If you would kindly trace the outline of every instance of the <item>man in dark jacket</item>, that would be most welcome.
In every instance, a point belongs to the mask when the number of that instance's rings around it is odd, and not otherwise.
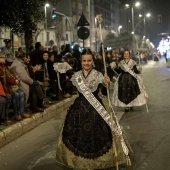
[[[30,64],[33,66],[35,66],[42,63],[41,59],[42,61],[42,49],[41,48],[42,46],[40,42],[36,42],[35,45],[35,50],[29,54],[30,56]]]

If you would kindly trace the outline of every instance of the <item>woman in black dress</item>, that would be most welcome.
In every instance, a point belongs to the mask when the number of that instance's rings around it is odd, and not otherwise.
[[[103,84],[104,86],[110,82],[109,76],[104,76],[99,72],[92,67],[94,62],[92,52],[88,49],[84,49],[81,55],[81,61],[83,69],[77,72],[72,76],[71,80],[73,84],[77,89],[79,93],[79,96],[70,107],[67,113],[65,121],[61,133],[57,147],[56,158],[58,162],[66,166],[74,168],[88,169],[101,168],[107,168],[115,166],[116,163],[115,158],[115,149],[114,144],[115,144],[117,151],[118,156],[117,157],[118,164],[126,163],[126,157],[121,145],[120,138],[115,134],[116,130],[112,128],[111,118],[110,113],[107,112],[101,98],[98,96],[99,90],[100,85]]]
[[[145,90],[142,80],[142,79],[137,75],[141,73],[142,69],[141,67],[137,68],[136,62],[130,58],[130,52],[126,50],[124,52],[124,59],[120,61],[118,65],[120,74],[118,77],[116,82],[115,83],[113,95],[113,105],[121,107],[125,107],[125,112],[128,112],[130,108],[133,109],[133,106],[140,106],[146,104],[148,99],[148,96]]]

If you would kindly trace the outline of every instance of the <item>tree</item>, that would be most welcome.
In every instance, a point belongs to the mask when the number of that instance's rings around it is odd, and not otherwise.
[[[38,30],[38,27],[37,26],[39,22],[43,20],[45,16],[44,13],[44,6],[46,2],[46,0],[1,0],[0,11],[0,26],[2,26],[10,29],[12,33],[19,35],[24,33],[25,38],[25,42],[26,48],[27,49],[32,45],[33,41],[32,35]],[[60,2],[58,1],[60,0],[48,0],[48,1],[51,5],[55,5]]]
[[[112,33],[108,33],[110,34],[107,34],[105,39],[104,40],[104,45],[107,47],[115,47],[116,45],[116,41],[117,37]]]
[[[104,40],[105,47],[106,46],[107,46],[115,48],[119,48],[123,47],[126,48],[130,48],[132,44],[132,38],[133,38],[131,34],[128,32],[125,32],[121,33],[117,38],[113,33],[109,33]]]

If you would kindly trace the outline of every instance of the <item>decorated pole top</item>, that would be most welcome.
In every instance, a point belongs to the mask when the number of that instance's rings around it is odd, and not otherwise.
[[[99,23],[100,24],[101,24],[103,20],[102,15],[98,15],[97,14],[96,19]]]

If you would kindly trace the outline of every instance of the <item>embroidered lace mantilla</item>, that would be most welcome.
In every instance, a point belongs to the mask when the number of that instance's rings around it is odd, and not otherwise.
[[[54,63],[53,68],[54,66],[54,70],[60,73],[65,73],[69,70],[73,68],[66,62],[62,62],[64,63]]]
[[[82,76],[83,80],[88,88],[92,91],[90,92],[93,92],[97,90],[98,84],[102,83],[102,82],[104,78],[105,77],[101,74],[103,73],[98,72],[97,70],[93,69],[87,77],[88,78],[84,78],[82,71],[83,70],[79,71]],[[73,85],[77,87],[77,89],[80,93],[81,92],[79,87],[76,86],[77,84],[75,78],[78,73],[79,72],[75,73],[72,77],[71,80],[73,84]]]
[[[133,68],[136,64],[136,62],[134,60],[130,59],[127,64],[125,61],[125,60],[120,61],[119,65],[118,65],[123,71],[127,72],[126,68],[124,66],[125,64],[128,65],[128,68],[133,69]]]

